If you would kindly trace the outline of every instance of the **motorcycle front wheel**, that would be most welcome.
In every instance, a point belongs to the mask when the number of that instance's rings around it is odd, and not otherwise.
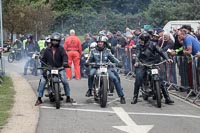
[[[103,76],[101,80],[100,89],[100,105],[102,108],[106,107],[107,103],[107,97],[108,85],[108,81],[106,76]]]
[[[11,63],[14,61],[15,57],[14,53],[10,53],[8,56],[8,62]]]
[[[55,101],[56,109],[59,109],[60,107],[60,95],[59,84],[58,83],[54,83],[55,95]]]
[[[160,85],[159,81],[154,81],[154,85],[155,89],[154,87],[155,91],[155,94],[157,102],[157,107],[160,108],[161,108],[161,96]]]

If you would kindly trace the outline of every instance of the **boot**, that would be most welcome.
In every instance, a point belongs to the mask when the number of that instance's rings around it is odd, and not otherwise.
[[[76,101],[71,98],[69,97],[71,96],[67,96],[66,101],[66,103],[75,103]]]
[[[171,104],[175,102],[169,98],[168,97],[165,101],[165,104]]]
[[[170,104],[174,103],[174,101],[170,99],[169,94],[166,88],[164,87],[160,88],[162,89],[162,92],[165,99],[165,104]]]
[[[36,100],[35,106],[37,106],[43,103],[40,96],[39,98],[38,96],[37,102]]]
[[[136,104],[137,102],[137,97],[133,97],[133,100],[132,98],[131,104]]]
[[[91,89],[87,89],[89,90],[87,91],[85,96],[87,97],[94,96],[92,94],[92,90]]]
[[[126,102],[124,96],[123,96],[121,97],[120,98],[120,103],[122,104],[126,104]]]

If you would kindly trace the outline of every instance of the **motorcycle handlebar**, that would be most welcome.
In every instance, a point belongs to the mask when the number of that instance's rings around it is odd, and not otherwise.
[[[56,70],[61,71],[65,69],[64,67],[55,68],[51,67],[40,67],[36,69],[49,70],[47,71]]]
[[[106,63],[89,63],[89,65],[104,66],[113,65],[113,63],[109,62]]]
[[[166,60],[161,61],[160,63],[152,64],[147,64],[141,63],[141,65],[148,67],[158,66],[168,61]]]

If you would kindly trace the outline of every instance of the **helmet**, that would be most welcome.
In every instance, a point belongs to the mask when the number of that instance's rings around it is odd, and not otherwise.
[[[99,32],[99,36],[105,36],[106,34],[104,30],[100,31]]]
[[[101,42],[99,41],[107,43],[108,39],[106,36],[98,36],[96,39],[97,42]]]
[[[146,32],[149,33],[151,35],[155,34],[154,33],[154,30],[152,29],[150,29]]]
[[[50,37],[46,37],[45,40],[46,43],[50,43],[51,41]]]
[[[90,45],[90,49],[94,48],[98,45],[97,44],[96,42],[92,42]]]
[[[33,35],[32,34],[28,34],[27,37],[27,39],[31,39],[32,40],[33,39]]]
[[[61,41],[61,34],[57,32],[56,32],[52,34],[50,38],[52,40],[50,41],[54,40]]]
[[[143,33],[139,36],[139,40],[140,39],[145,42],[143,43],[146,44],[150,39],[149,33]]]

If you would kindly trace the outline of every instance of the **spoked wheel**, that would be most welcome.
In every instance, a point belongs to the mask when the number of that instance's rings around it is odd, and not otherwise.
[[[157,102],[157,107],[160,108],[161,108],[161,97],[160,86],[159,81],[154,81],[154,85],[155,89],[154,87],[155,91],[155,94]]]
[[[59,84],[58,83],[54,83],[55,95],[55,101],[56,109],[59,109],[60,107],[60,95]]]
[[[14,53],[10,53],[8,56],[8,62],[11,63],[14,61],[15,57]]]
[[[106,107],[107,101],[107,96],[108,86],[108,82],[107,77],[103,76],[101,80],[100,89],[100,105],[102,108]]]

